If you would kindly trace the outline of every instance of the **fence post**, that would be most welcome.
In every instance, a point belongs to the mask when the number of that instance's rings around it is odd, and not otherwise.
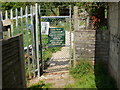
[[[76,35],[75,36],[77,29],[78,31],[78,6],[74,6],[74,68],[76,64],[76,59],[75,50],[76,46],[75,48],[75,44],[76,40],[75,42],[76,38],[75,39]]]
[[[14,32],[12,31],[14,31],[13,24],[11,26],[11,35],[14,36]],[[11,17],[11,21],[13,18],[13,12],[11,8],[11,14],[10,12]]]
[[[87,15],[86,24],[86,29],[89,29],[89,15],[87,11],[86,12],[86,17]]]
[[[6,9],[5,14],[5,20],[9,19],[8,18],[8,13]],[[7,30],[6,32],[6,36],[9,37],[8,32]]]
[[[34,66],[35,62],[35,41],[34,32],[35,34],[34,30],[33,17],[33,9],[32,4],[30,7],[31,19],[32,31],[31,29],[32,35],[32,62],[33,66],[34,76],[35,78],[35,64]]]
[[[25,65],[24,52],[23,41],[23,37],[22,33],[19,37],[19,52],[20,50],[19,55],[20,59],[21,71],[22,72],[21,74],[22,76],[21,75],[22,79],[22,88],[26,88],[26,78],[25,69]]]
[[[24,30],[23,23],[23,10],[21,6],[20,10],[21,18],[21,26],[22,34],[24,34]]]
[[[71,4],[69,7],[69,13],[70,19],[69,17],[70,23],[70,69],[72,65],[72,59],[71,61],[72,57],[72,43],[71,36],[72,38],[71,33],[72,32],[71,25],[72,27],[71,18]]]
[[[20,33],[18,31],[18,9],[16,7],[16,34]]]
[[[36,29],[36,47],[37,59],[37,64],[38,74],[38,78],[40,75],[40,71],[39,58],[39,50],[38,37],[38,6],[36,2],[35,7],[35,12],[36,10],[35,15],[36,13],[35,17],[36,27],[35,25]]]
[[[44,63],[42,55],[42,40],[41,27],[41,17],[40,8],[40,4],[38,10],[40,11],[38,12],[39,18],[39,27],[40,31],[39,29],[40,33],[39,31],[40,35],[40,54],[41,64],[40,69],[41,67],[40,71],[41,69],[41,73],[43,73],[44,65]]]
[[[26,5],[26,12],[25,10],[26,14],[26,40],[27,50],[28,60],[28,64],[29,76],[30,78],[30,71],[31,73],[30,68],[30,57],[29,44],[29,36],[28,31],[29,33],[28,28],[28,7]]]

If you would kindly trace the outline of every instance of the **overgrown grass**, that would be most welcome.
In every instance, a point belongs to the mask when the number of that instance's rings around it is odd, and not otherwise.
[[[45,61],[49,60],[52,56],[52,54],[56,52],[61,50],[61,47],[51,47],[53,48],[49,48],[43,52],[43,57],[44,61]]]
[[[103,25],[98,28],[103,31],[107,30],[107,26]]]
[[[49,88],[53,85],[50,83],[45,84],[44,81],[39,81],[39,82],[28,87],[28,88],[32,89],[39,88]]]
[[[81,61],[77,63],[76,67],[70,69],[70,75],[74,78],[75,82],[74,84],[68,84],[64,87],[67,88],[94,88],[98,89],[99,87],[99,89],[102,88],[116,88],[116,85],[113,79],[109,74],[107,71],[107,68],[105,68],[103,63],[99,63],[95,65],[95,67],[89,62],[86,60],[81,60]]]
[[[83,61],[78,62],[76,66],[76,67],[70,69],[70,75],[75,79],[75,83],[74,84],[70,84],[65,86],[67,88],[96,88],[95,81],[94,70],[94,66],[92,66],[92,64],[85,60],[81,60]]]

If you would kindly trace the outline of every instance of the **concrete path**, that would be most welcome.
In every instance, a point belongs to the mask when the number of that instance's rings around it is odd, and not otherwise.
[[[62,51],[57,51],[57,52],[52,54],[52,58],[47,62],[49,65],[49,66],[45,71],[47,72],[39,78],[36,78],[31,81],[30,80],[30,84],[36,83],[40,80],[44,81],[46,83],[51,83],[52,85],[51,89],[52,88],[65,88],[65,85],[74,83],[74,81],[69,75],[69,60],[70,56],[69,51],[70,49],[68,45],[70,45],[70,35],[68,31],[66,31],[66,47],[62,47],[61,50]],[[73,33],[72,35],[72,41],[73,39]],[[72,45],[73,47],[73,44]]]
[[[69,51],[69,47],[63,47],[62,46],[61,51],[57,51],[56,53],[53,53],[53,55],[50,61],[46,62],[50,65],[49,66],[46,71],[47,72],[51,73],[49,72],[54,72],[58,71],[56,72],[64,70],[68,70],[69,66],[69,56],[70,58]]]
[[[70,51],[69,53],[70,47],[69,48],[70,42],[70,32],[66,31],[66,41],[65,39],[66,43],[65,44],[66,46],[61,48],[61,51],[57,51],[57,52],[52,54],[52,56],[51,60],[47,62],[50,66],[48,68],[46,71],[47,72],[53,72],[60,71],[64,71],[69,69],[69,65],[70,55]],[[73,41],[73,34],[71,36]]]
[[[74,79],[69,75],[69,71],[58,71],[60,72],[55,72],[47,73],[41,76],[40,78],[38,77],[35,78],[28,82],[31,82],[27,85],[28,87],[34,84],[40,82],[38,81],[42,81],[46,84],[50,83],[51,84],[53,85],[49,88],[65,88],[65,86],[69,84],[73,84],[74,83]]]
[[[42,80],[46,83],[51,83],[54,85],[50,88],[64,88],[65,86],[65,85],[69,84],[74,83],[74,81],[69,75],[69,66],[70,54],[69,50],[71,49],[69,48],[70,42],[70,34],[67,30],[66,33],[66,46],[61,48],[61,51],[57,51],[57,52],[52,54],[52,57],[50,61],[48,62],[50,65],[46,71],[47,72],[45,76],[44,74],[41,78],[41,80]],[[72,36],[72,41],[73,39],[73,34]]]

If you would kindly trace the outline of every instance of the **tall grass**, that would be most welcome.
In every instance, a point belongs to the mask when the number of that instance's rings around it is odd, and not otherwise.
[[[100,62],[98,63],[94,66],[89,61],[85,60],[81,60],[81,61],[77,63],[77,65],[73,68],[70,69],[70,75],[74,78],[75,82],[74,84],[68,84],[64,87],[69,88],[93,88],[97,89],[106,88],[111,88],[116,89],[116,84],[114,80],[107,71],[108,71],[108,70],[104,64]]]
[[[95,81],[94,71],[94,67],[91,63],[86,60],[81,60],[81,61],[77,63],[77,65],[73,68],[70,69],[70,75],[74,78],[75,82],[74,84],[69,84],[64,87],[69,88],[96,88]]]

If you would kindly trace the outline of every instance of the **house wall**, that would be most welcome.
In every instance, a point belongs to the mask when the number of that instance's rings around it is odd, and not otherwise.
[[[120,88],[120,3],[116,3],[118,2],[114,3],[109,3],[109,23],[110,37],[110,43],[109,58],[109,62],[108,66],[109,64],[109,69],[111,74],[115,79],[117,82],[118,87]]]

